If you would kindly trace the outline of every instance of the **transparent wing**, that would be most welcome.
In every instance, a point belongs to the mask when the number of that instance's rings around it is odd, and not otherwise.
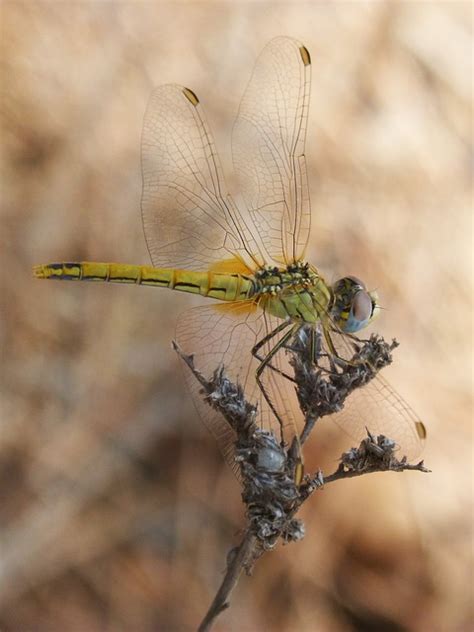
[[[142,140],[142,165],[143,179],[142,212],[145,236],[152,261],[155,266],[188,269],[207,270],[212,264],[238,256],[247,263],[262,263],[255,260],[256,250],[252,235],[227,192],[211,134],[203,115],[201,106],[195,94],[188,89],[177,85],[163,85],[154,90],[150,99],[144,121]]]
[[[260,237],[269,256],[277,263],[290,263],[303,257],[309,234],[310,224],[310,204],[304,151],[310,93],[310,57],[308,51],[298,41],[284,37],[277,37],[266,46],[259,57],[241,103],[233,131],[232,143],[234,168],[239,178],[241,190]]]
[[[383,377],[377,375],[371,382],[352,393],[348,398],[342,411],[329,417],[358,442],[367,436],[366,428],[373,434],[377,435],[382,434],[394,440],[399,447],[399,457],[405,456],[411,461],[419,458],[423,449],[424,439],[424,425],[414,412],[408,405]]]
[[[410,461],[419,457],[423,449],[426,431],[423,423],[416,414],[397,392],[390,385],[385,378],[379,374],[366,385],[357,389],[349,395],[342,411],[329,417],[358,443],[367,436],[367,429],[375,435],[383,434],[398,443],[400,456],[406,456]],[[349,360],[353,354],[353,348],[349,339],[343,333],[332,333],[331,338],[340,356]]]
[[[274,328],[277,322],[266,314],[251,301],[238,303],[206,306],[192,309],[182,314],[178,321],[176,333],[177,342],[186,353],[193,354],[196,368],[209,378],[219,366],[224,366],[226,376],[242,386],[248,402],[257,404],[258,423],[262,427],[274,431],[276,436],[280,438],[280,427],[256,383],[255,376],[258,362],[252,355],[251,351],[255,344]],[[238,476],[238,468],[234,459],[234,448],[235,434],[221,414],[204,402],[200,385],[188,369],[185,369],[185,379],[197,409],[203,421],[215,438],[227,462]],[[293,409],[290,399],[295,398],[294,390],[288,380],[270,369],[264,372],[265,388],[285,422],[285,440],[290,441],[294,433]],[[277,337],[264,346],[261,353],[266,354],[279,339]]]

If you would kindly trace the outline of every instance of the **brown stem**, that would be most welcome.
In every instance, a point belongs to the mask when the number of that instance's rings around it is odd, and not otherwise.
[[[419,471],[426,473],[430,473],[430,470],[425,467],[423,460],[416,464],[411,464],[403,462],[399,462],[389,465],[373,465],[360,470],[346,470],[342,463],[334,473],[324,478],[324,485],[328,484],[337,480],[346,479],[364,475],[372,473],[392,471],[396,472],[400,472],[412,470]]]
[[[228,600],[232,591],[237,583],[241,573],[249,564],[252,561],[257,542],[257,537],[247,530],[242,541],[235,551],[233,557],[228,563],[227,570],[221,585],[207,613],[198,628],[198,632],[208,632],[219,614],[229,607]]]

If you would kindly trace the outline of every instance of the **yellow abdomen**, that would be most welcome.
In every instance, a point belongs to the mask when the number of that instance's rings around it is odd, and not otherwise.
[[[34,267],[34,273],[37,278],[43,278],[61,280],[94,281],[103,282],[126,283],[163,287],[227,301],[235,301],[244,300],[252,297],[255,291],[255,283],[251,277],[243,274],[228,274],[209,272],[199,272],[167,268],[110,263],[82,262],[68,262],[39,265]]]

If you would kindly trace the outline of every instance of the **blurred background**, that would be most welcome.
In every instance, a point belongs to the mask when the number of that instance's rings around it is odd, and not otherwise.
[[[275,35],[290,35],[303,41],[313,57],[313,77],[307,155],[314,218],[309,257],[330,279],[349,272],[378,288],[385,310],[373,329],[402,342],[386,375],[426,422],[429,436],[424,456],[431,473],[380,474],[334,484],[314,496],[303,512],[308,534],[301,543],[279,548],[259,561],[252,578],[243,578],[216,630],[316,631],[471,631],[471,472],[470,431],[472,360],[471,325],[472,12],[469,3],[378,3],[5,3],[1,5],[2,181],[1,277],[0,562],[0,629],[4,632],[179,632],[196,629],[221,580],[227,551],[238,542],[244,521],[238,484],[186,398],[179,363],[170,346],[177,314],[194,302],[191,298],[150,288],[39,282],[32,278],[31,265],[41,262],[84,259],[149,264],[140,218],[140,133],[147,100],[154,85],[175,81],[193,88],[204,105],[231,188],[230,132],[240,99],[260,49]],[[320,442],[313,440],[307,460],[314,470],[332,449],[331,470],[348,440],[330,427]]]

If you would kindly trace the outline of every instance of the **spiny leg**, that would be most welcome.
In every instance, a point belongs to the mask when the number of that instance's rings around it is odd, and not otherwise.
[[[262,360],[257,354],[258,350],[275,336],[289,326],[291,322],[285,321],[266,336],[252,349],[252,355],[257,358],[260,362],[256,372],[256,381],[261,391],[271,410],[275,416],[280,426],[281,441],[282,445],[284,444],[283,429],[283,421],[276,410],[274,405],[266,391],[265,387],[261,379],[261,376],[264,369],[271,366],[270,362],[275,355],[288,341],[294,334],[299,325],[293,325],[289,331],[281,338]],[[284,374],[274,367],[270,367],[274,370],[284,375]]]
[[[282,331],[289,326],[292,322],[287,320],[282,323],[269,333],[263,338],[259,341],[254,346],[251,351],[252,355],[261,363],[265,362],[266,357],[259,354],[260,349],[276,335]],[[294,378],[290,375],[284,372],[280,369],[274,366],[269,362],[265,364],[276,373],[280,375],[291,382],[295,382]],[[287,341],[285,337],[285,345]]]
[[[361,358],[354,362],[350,359],[344,358],[337,350],[333,342],[328,328],[324,327],[324,335],[326,342],[331,354],[329,358],[334,369],[337,371],[337,364],[340,368],[350,366],[354,367],[361,363]],[[350,339],[352,349],[352,353],[357,353],[364,341],[351,334],[345,334],[336,330],[335,333],[341,333],[345,340]]]

